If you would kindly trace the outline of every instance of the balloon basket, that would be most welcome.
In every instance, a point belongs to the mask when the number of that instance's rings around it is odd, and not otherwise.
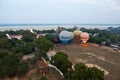
[[[81,44],[80,45],[80,46],[84,46],[85,47],[89,45],[87,44],[83,44],[85,43]]]

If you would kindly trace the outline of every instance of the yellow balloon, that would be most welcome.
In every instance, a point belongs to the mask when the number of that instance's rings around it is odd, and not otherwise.
[[[79,42],[80,40],[80,36],[82,33],[82,31],[78,30],[76,30],[73,32],[74,34],[75,41]]]

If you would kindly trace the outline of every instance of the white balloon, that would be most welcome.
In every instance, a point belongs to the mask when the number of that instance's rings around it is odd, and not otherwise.
[[[70,33],[67,31],[62,31],[59,36],[60,40],[63,41],[69,41],[71,38]]]
[[[71,32],[69,32],[71,39],[74,39],[74,34]]]

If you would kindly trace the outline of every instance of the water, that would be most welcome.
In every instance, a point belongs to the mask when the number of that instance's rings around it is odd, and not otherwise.
[[[57,25],[62,26],[120,26],[120,24],[0,24],[0,27],[3,26],[1,27],[6,26],[59,26]]]
[[[13,30],[26,29],[36,29],[40,30],[47,29],[56,29],[59,25],[61,27],[70,28],[74,27],[74,26],[82,28],[80,27],[83,27],[89,29],[97,28],[100,29],[107,29],[109,27],[120,27],[120,24],[0,24],[0,29],[1,31],[6,30]]]

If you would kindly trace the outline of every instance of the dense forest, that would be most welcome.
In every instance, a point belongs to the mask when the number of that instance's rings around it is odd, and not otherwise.
[[[35,64],[37,64],[37,62],[42,56],[46,58],[47,59],[48,59],[45,53],[51,48],[53,47],[53,43],[48,40],[47,39],[43,37],[44,38],[37,38],[36,40],[36,35],[32,33],[29,32],[31,31],[26,31],[20,30],[22,31],[8,31],[0,32],[1,33],[0,36],[0,76],[1,78],[6,77],[12,77],[16,75],[22,76],[23,75],[30,69],[35,67]],[[23,35],[21,40],[15,38],[11,39],[8,39],[5,34],[5,33],[14,34],[21,34]],[[30,54],[33,53],[34,53],[35,57],[32,58],[28,60],[23,60],[24,55]]]

